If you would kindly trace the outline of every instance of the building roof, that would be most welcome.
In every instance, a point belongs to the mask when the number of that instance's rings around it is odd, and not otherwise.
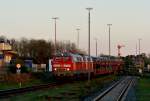
[[[8,50],[9,51],[4,51],[3,50],[4,54],[8,54],[17,55],[17,52],[16,51]]]

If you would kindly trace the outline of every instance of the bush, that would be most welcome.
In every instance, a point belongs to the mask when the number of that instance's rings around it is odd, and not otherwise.
[[[36,78],[39,79],[44,82],[48,83],[49,82],[54,81],[54,78],[51,72],[36,72],[31,74]]]
[[[31,81],[32,78],[30,74],[28,73],[23,73],[19,75],[17,74],[11,74],[11,73],[6,76],[6,81],[9,83],[19,83],[20,82],[25,83]]]
[[[8,72],[12,73],[16,73],[16,67],[13,65],[9,65],[8,68]]]

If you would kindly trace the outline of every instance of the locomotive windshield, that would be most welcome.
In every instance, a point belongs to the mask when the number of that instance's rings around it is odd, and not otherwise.
[[[60,62],[64,61],[63,62],[71,61],[71,58],[72,54],[67,52],[62,53],[60,52],[56,54],[54,58],[54,60],[58,62],[58,61]]]
[[[58,54],[57,52],[55,56],[58,57],[67,57],[71,56],[71,53],[65,52],[64,53],[60,52]]]

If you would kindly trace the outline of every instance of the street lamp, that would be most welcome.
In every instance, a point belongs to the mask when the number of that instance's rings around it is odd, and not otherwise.
[[[79,28],[75,29],[77,30],[77,46],[79,49],[79,33],[80,29]]]
[[[141,40],[143,39],[138,39],[139,41],[139,56],[141,53],[140,54],[141,49]]]
[[[110,36],[110,32],[112,24],[107,24],[107,25],[109,28],[109,58],[111,54],[111,47]]]
[[[91,59],[90,58],[90,19],[91,15],[90,17],[90,11],[94,8],[86,8],[88,11],[88,35],[89,33],[88,38],[88,51],[89,63]],[[89,67],[88,65],[89,69],[88,72],[89,70],[88,75],[88,81],[90,81],[90,64]]]
[[[143,39],[140,38],[138,39],[139,43],[139,60],[138,60],[140,68],[139,66],[139,73],[142,73],[142,62],[141,64],[142,59],[140,55],[141,53],[141,40]]]
[[[137,42],[136,45],[136,54],[134,55],[137,55]]]
[[[55,55],[56,53],[56,48],[57,50],[56,43],[56,20],[59,18],[57,17],[53,17],[52,19],[54,20],[55,26],[55,44],[54,42],[55,46]]]
[[[96,44],[95,42],[96,46],[96,58],[97,56],[97,38],[95,38]]]
[[[109,28],[109,68],[111,68],[110,63],[111,50],[111,46],[110,35],[111,28],[112,24],[107,24],[107,25]]]

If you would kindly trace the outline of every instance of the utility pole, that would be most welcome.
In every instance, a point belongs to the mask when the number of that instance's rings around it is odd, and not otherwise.
[[[91,21],[90,16],[91,18],[90,11],[94,8],[86,8],[88,11],[88,52],[89,62],[91,62],[90,49],[90,22],[91,24],[90,19]],[[91,71],[90,66],[89,64],[88,68],[89,68],[88,72],[89,70],[88,75],[88,80],[90,83],[90,69]]]
[[[55,26],[55,43],[54,41],[55,47],[55,55],[56,53],[57,48],[56,44],[56,40],[57,42],[56,37],[56,20],[59,18],[57,17],[53,17],[52,19],[54,20]]]

